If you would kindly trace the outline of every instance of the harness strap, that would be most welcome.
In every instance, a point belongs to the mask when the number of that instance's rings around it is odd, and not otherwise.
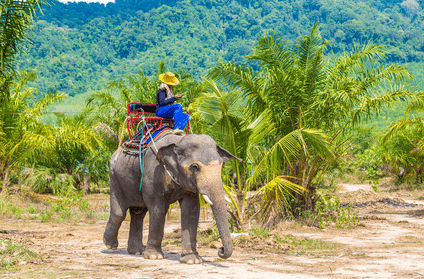
[[[164,164],[161,165],[163,166],[165,170],[168,174],[173,182],[174,182],[178,185],[181,186],[174,178],[168,170]],[[156,151],[156,155],[158,152],[158,150],[154,141],[152,137],[151,133],[149,133],[151,138],[151,140],[153,143],[153,145]]]
[[[144,174],[144,156],[147,151],[147,149],[144,149],[144,135],[140,141],[139,148],[139,156],[141,175],[139,192],[142,188],[142,182]],[[170,177],[173,182],[180,186],[181,186],[172,175],[163,163],[162,165],[167,173]],[[153,144],[154,149],[156,150],[156,155],[158,152],[158,150],[154,140],[150,131],[151,130],[147,130],[147,133],[150,137]],[[143,129],[145,124],[144,117],[143,118]],[[158,142],[162,137],[158,139],[157,138]],[[143,148],[142,150],[142,146],[143,144]]]

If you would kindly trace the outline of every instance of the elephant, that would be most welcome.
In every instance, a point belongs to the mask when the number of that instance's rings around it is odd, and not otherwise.
[[[191,134],[186,135],[168,134],[148,149],[144,155],[144,168],[142,182],[140,186],[141,175],[139,155],[125,153],[125,148],[122,144],[114,153],[111,158],[109,172],[110,200],[110,215],[103,237],[104,244],[110,249],[115,249],[119,246],[117,238],[119,229],[129,209],[131,219],[127,251],[131,254],[143,254],[145,259],[164,259],[164,254],[161,248],[164,231],[164,226],[167,212],[170,204],[178,201],[181,209],[181,239],[182,253],[179,262],[191,264],[201,263],[202,259],[196,250],[196,242],[200,211],[199,193],[211,205],[223,246],[218,249],[218,256],[225,259],[231,256],[233,249],[226,208],[228,198],[225,193],[221,176],[222,167],[225,162],[232,158],[242,161],[220,146],[209,135]],[[146,246],[143,245],[143,219],[149,211],[149,233]]]

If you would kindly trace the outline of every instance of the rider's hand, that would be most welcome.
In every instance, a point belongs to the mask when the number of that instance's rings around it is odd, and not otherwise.
[[[176,97],[175,98],[178,100],[182,98],[184,96],[182,94],[178,94],[174,96]]]

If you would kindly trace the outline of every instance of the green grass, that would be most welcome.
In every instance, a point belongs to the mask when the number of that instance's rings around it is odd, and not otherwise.
[[[82,220],[87,223],[92,223],[98,220],[107,220],[110,214],[106,214],[104,209],[110,207],[105,205],[99,210],[102,212],[95,212],[89,201],[76,192],[71,192],[66,194],[61,195],[55,200],[50,199],[48,205],[43,204],[31,200],[30,204],[26,201],[22,201],[16,202],[12,196],[0,196],[0,217],[5,217],[32,220],[39,220],[43,223],[51,222],[64,223],[73,222],[77,223]]]
[[[253,236],[257,236],[267,238],[269,234],[269,230],[265,228],[265,229],[257,227],[253,227],[249,232],[249,235]]]
[[[218,241],[220,238],[217,228],[215,227],[214,229],[210,228],[209,228],[206,230],[202,231],[198,231],[197,238],[200,244],[201,243],[207,246],[214,241]]]
[[[0,241],[0,269],[15,270],[19,269],[19,264],[25,264],[23,263],[33,262],[40,258],[36,253],[29,250],[22,246],[17,244],[13,244],[10,240]]]
[[[295,249],[296,254],[305,255],[310,255],[319,256],[326,255],[326,256],[330,255],[334,255],[338,252],[342,245],[338,243],[328,242],[323,240],[317,239],[313,239],[302,236],[298,237],[291,235],[286,235],[281,237],[277,237],[276,239],[278,242],[294,246],[294,251]]]
[[[37,212],[35,208],[36,207],[31,206],[27,209],[28,213],[32,214],[36,214]]]
[[[286,235],[282,234],[275,230],[271,231],[261,228],[253,227],[247,236],[243,235],[233,240],[235,246],[241,247],[243,248],[278,253],[300,255],[310,255],[318,257],[323,256],[330,256],[337,255],[343,247],[343,244],[330,242],[319,239],[313,239],[302,236]]]
[[[325,194],[321,191],[317,191],[319,198],[316,203],[316,206],[314,212],[308,211],[302,212],[302,220],[310,226],[317,226],[321,228],[333,226],[337,228],[353,228],[359,226],[359,219],[357,210],[350,207],[339,207],[340,202],[341,202],[339,198],[333,195]]]

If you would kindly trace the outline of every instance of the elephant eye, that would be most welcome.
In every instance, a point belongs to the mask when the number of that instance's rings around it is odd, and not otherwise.
[[[200,171],[200,166],[198,164],[194,163],[189,167],[189,169],[192,173],[196,173]]]

